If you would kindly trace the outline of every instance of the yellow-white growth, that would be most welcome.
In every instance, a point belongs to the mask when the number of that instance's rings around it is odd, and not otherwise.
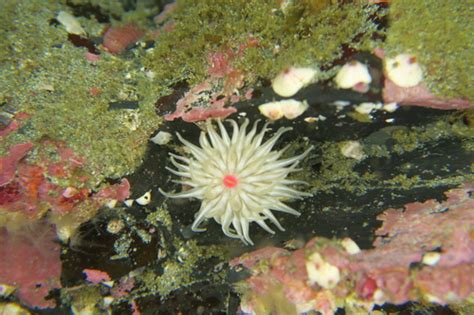
[[[354,60],[345,64],[338,72],[334,80],[336,84],[339,88],[347,89],[355,87],[358,84],[370,84],[372,80],[371,76],[366,65],[358,61]]]
[[[86,33],[77,19],[69,13],[65,11],[59,11],[58,16],[57,14],[56,18],[65,28],[68,33],[73,34],[79,35],[83,35]]]
[[[360,142],[350,140],[352,141],[346,141],[341,144],[340,149],[342,154],[346,157],[352,158],[358,160],[362,160],[365,156],[362,144]]]
[[[281,72],[276,76],[272,82],[272,87],[275,93],[283,97],[290,97],[294,95],[302,88],[315,81],[318,72],[314,69],[309,67],[296,68],[298,67],[289,67]]]
[[[354,255],[360,253],[361,251],[358,245],[350,238],[346,237],[341,242],[341,244],[344,248],[350,255]]]
[[[280,119],[284,117],[291,120],[294,119],[302,114],[307,110],[309,106],[306,101],[301,102],[293,99],[286,99],[281,101],[269,102],[258,106],[261,114],[268,118],[272,120],[276,120]]]
[[[441,258],[441,254],[438,252],[428,252],[423,255],[422,262],[427,265],[433,266],[437,264]]]
[[[170,153],[172,163],[177,169],[166,168],[171,172],[184,179],[175,182],[190,186],[192,189],[174,194],[166,193],[160,190],[165,196],[172,198],[196,198],[202,201],[201,206],[195,217],[192,227],[192,231],[204,231],[198,227],[205,219],[212,218],[222,225],[222,230],[225,235],[234,238],[240,238],[245,244],[253,244],[249,231],[249,223],[255,222],[271,234],[275,233],[266,223],[267,218],[281,230],[284,230],[271,210],[284,212],[296,215],[301,214],[281,201],[288,199],[299,199],[312,194],[293,189],[289,186],[307,183],[302,181],[285,179],[292,172],[297,171],[297,165],[312,150],[312,146],[300,155],[284,159],[280,159],[286,148],[276,151],[271,151],[280,137],[292,128],[280,128],[274,135],[264,142],[264,138],[269,122],[265,123],[262,129],[258,131],[258,120],[254,123],[252,128],[248,131],[249,120],[245,119],[240,127],[234,120],[228,120],[232,127],[231,136],[219,119],[217,122],[219,133],[208,120],[206,130],[201,133],[199,140],[200,147],[189,142],[177,134],[178,138],[190,152],[190,156],[181,156]]]
[[[143,194],[143,195],[136,199],[135,200],[137,203],[138,204],[143,206],[148,205],[151,201],[151,191],[147,191],[147,192]]]
[[[397,86],[405,88],[417,86],[422,80],[423,78],[423,73],[420,64],[416,61],[416,57],[412,55],[406,54],[400,54],[393,58],[386,58],[385,63],[385,68],[386,74],[390,80],[394,82]]]
[[[172,136],[169,132],[159,131],[154,137],[149,140],[153,142],[154,143],[160,145],[164,145],[170,142],[172,138]]]
[[[324,260],[319,253],[315,252],[309,257],[306,262],[306,270],[308,275],[308,279],[309,285],[317,284],[321,287],[325,289],[330,289],[336,286],[340,279],[340,274],[339,270],[336,266],[332,265]]]

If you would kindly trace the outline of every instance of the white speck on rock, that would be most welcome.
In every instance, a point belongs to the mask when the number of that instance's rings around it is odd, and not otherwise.
[[[149,140],[153,142],[154,143],[160,145],[164,145],[170,142],[172,138],[172,137],[171,133],[166,132],[162,131],[159,131],[154,137]]]

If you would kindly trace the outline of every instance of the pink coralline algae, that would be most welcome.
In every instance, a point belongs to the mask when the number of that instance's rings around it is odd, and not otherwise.
[[[0,129],[0,137],[3,137],[16,130],[20,127],[19,123],[15,121],[12,121],[6,128],[2,129]]]
[[[224,118],[237,111],[235,108],[231,107],[224,108],[222,102],[213,102],[212,99],[217,100],[217,96],[214,96],[209,99],[209,93],[211,90],[211,84],[206,81],[194,87],[189,91],[185,93],[184,97],[177,101],[175,112],[164,116],[165,120],[171,121],[175,119],[180,118],[187,122],[192,122],[204,120],[211,117],[215,118],[219,117]],[[196,107],[196,103],[202,103],[211,104],[206,107]]]
[[[176,109],[173,113],[164,116],[164,118],[169,121],[180,118],[188,122],[192,122],[205,120],[209,118],[225,118],[231,114],[237,112],[237,109],[228,105],[236,103],[242,99],[237,91],[243,88],[245,76],[241,71],[233,66],[233,62],[242,55],[244,50],[258,45],[258,41],[251,37],[245,44],[241,44],[236,51],[229,48],[223,47],[217,51],[208,54],[208,62],[209,66],[207,70],[209,78],[193,87],[177,102]],[[243,99],[249,99],[252,97],[252,90],[250,89],[244,93]]]
[[[438,266],[444,266],[449,267],[474,261],[474,242],[472,235],[474,224],[474,200],[470,198],[469,193],[474,189],[474,185],[466,186],[460,189],[456,189],[446,192],[447,201],[440,203],[434,200],[406,204],[404,211],[397,209],[389,209],[378,217],[385,223],[376,232],[377,238],[374,243],[377,249],[372,251],[392,256],[397,257],[397,265],[407,266],[415,259],[419,259],[426,251],[441,251],[441,256]]]
[[[46,142],[41,145],[46,146],[53,147],[56,151],[61,160],[52,162],[46,157],[36,164],[30,164],[25,161],[20,161],[32,147],[32,144],[22,144],[14,146],[10,150],[10,154],[3,158],[9,163],[1,163],[7,166],[0,171],[0,178],[4,179],[0,188],[0,210],[5,210],[11,212],[22,212],[32,218],[46,210],[50,205],[54,212],[65,213],[73,209],[76,203],[86,198],[89,194],[89,190],[85,188],[71,187],[64,189],[53,183],[50,179],[53,178],[71,179],[75,175],[82,165],[82,159],[74,155],[71,149],[67,148],[63,143],[57,142]],[[76,181],[78,186],[85,182],[86,178],[80,178],[79,176],[73,180]]]
[[[156,16],[153,19],[154,23],[158,26],[158,29],[154,30],[150,35],[153,39],[157,39],[162,33],[170,32],[174,28],[175,24],[175,22],[172,17],[173,12],[177,9],[178,6],[176,2],[174,2],[165,5],[161,13],[160,13]]]
[[[100,55],[88,52],[85,53],[86,60],[92,63],[98,62],[101,58]]]
[[[474,107],[474,103],[471,102],[465,99],[444,99],[433,95],[423,83],[413,87],[405,88],[400,87],[393,83],[390,79],[386,78],[384,83],[383,98],[386,103],[396,102],[400,105],[413,105],[432,108],[449,110],[450,109],[464,109]]]
[[[474,190],[474,184],[469,184],[446,192],[447,200],[442,202],[431,200],[406,204],[404,209],[388,209],[378,217],[384,223],[376,232],[377,237],[373,249],[351,252],[343,241],[333,240],[317,237],[309,241],[303,248],[293,251],[272,247],[260,249],[232,260],[231,266],[243,265],[252,271],[252,275],[239,286],[243,294],[241,308],[245,311],[255,312],[272,309],[277,303],[270,298],[276,291],[281,290],[286,302],[293,307],[294,313],[316,310],[324,314],[334,314],[339,306],[362,312],[370,311],[374,305],[381,305],[385,303],[402,304],[408,301],[428,301],[441,304],[453,304],[460,303],[474,297],[474,278],[468,275],[474,274],[474,200],[471,196]]]
[[[37,225],[27,227],[17,232],[7,232],[5,228],[0,228],[0,283],[16,287],[16,295],[21,301],[31,307],[38,308],[46,308],[55,306],[54,300],[48,300],[46,297],[52,289],[61,287],[60,280],[61,269],[60,252],[60,243],[54,242],[55,236],[55,232],[53,227],[47,224],[35,224]]]
[[[61,187],[53,183],[45,168],[37,165],[30,165],[21,163],[18,168],[18,173],[14,181],[4,187],[0,187],[0,218],[4,218],[0,223],[10,231],[26,226],[43,219],[55,225],[57,237],[64,243],[72,236],[82,223],[93,217],[102,206],[107,205],[113,200],[122,201],[128,197],[130,192],[130,184],[126,179],[122,179],[121,184],[107,185],[96,193],[87,188],[80,188],[76,186]],[[67,175],[63,179],[72,183],[82,180],[77,173],[72,178]],[[64,172],[69,170],[58,168],[55,172]]]
[[[22,124],[22,121],[27,119],[31,116],[30,115],[24,112],[19,112],[15,114],[14,119],[5,128],[1,129],[0,130],[0,138],[4,137],[20,128]]]
[[[144,34],[143,30],[142,30],[133,24],[129,24],[122,26],[117,26],[109,28],[104,35],[103,45],[106,51],[112,54],[118,54],[124,51],[128,46],[133,44],[140,40]]]
[[[74,153],[65,143],[54,141],[44,141],[39,144],[37,155],[37,161],[33,164],[28,162],[23,158],[32,146],[31,144],[21,144],[10,148],[10,154],[3,158],[0,175],[3,185],[0,186],[0,215],[4,215],[10,224],[6,226],[10,229],[17,226],[27,225],[42,218],[48,213],[48,220],[58,225],[69,224],[73,222],[76,228],[95,214],[98,209],[112,200],[123,201],[130,195],[130,183],[125,179],[114,185],[106,185],[94,194],[91,189],[84,186],[90,179],[84,169],[85,160]],[[56,158],[52,160],[48,153],[55,152]],[[56,182],[62,182],[67,184],[62,186]]]
[[[21,143],[14,146],[10,148],[8,155],[0,158],[0,187],[4,186],[11,182],[15,176],[16,168],[17,170],[17,165],[21,159],[25,157],[28,152],[33,148],[33,143]]]
[[[111,291],[112,296],[118,298],[124,297],[129,295],[130,293],[134,288],[136,283],[135,278],[127,275],[119,279],[113,287]]]
[[[52,289],[61,287],[59,278],[61,271],[60,248],[57,236],[65,241],[81,223],[91,218],[99,208],[112,200],[123,201],[130,195],[130,185],[127,179],[122,179],[120,183],[112,185],[105,184],[95,194],[86,186],[90,177],[84,168],[86,160],[78,156],[64,142],[47,140],[34,144],[28,142],[11,146],[7,155],[0,158],[0,285],[15,286],[17,296],[21,302],[35,308],[55,307],[54,300],[45,299]],[[25,157],[35,147],[35,161],[28,161]]]
[[[83,272],[86,276],[86,280],[94,284],[97,284],[104,281],[111,281],[111,277],[105,272],[100,270],[94,269],[84,269]]]
[[[98,200],[112,200],[123,201],[129,197],[130,193],[130,184],[127,179],[122,179],[120,183],[110,186],[104,188],[95,194],[93,195],[93,199]]]

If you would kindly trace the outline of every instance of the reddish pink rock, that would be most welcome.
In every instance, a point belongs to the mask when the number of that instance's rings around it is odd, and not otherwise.
[[[262,275],[261,276],[257,275],[248,279],[247,284],[251,287],[253,292],[257,293],[255,294],[263,295],[267,294],[273,284],[271,280],[269,280],[266,276]]]
[[[266,247],[243,255],[239,257],[232,259],[229,263],[231,267],[237,266],[238,265],[242,265],[247,268],[250,268],[257,263],[262,260],[266,260],[281,256],[288,255],[291,253],[284,249],[276,247]]]
[[[123,26],[118,26],[109,28],[104,35],[103,46],[109,53],[114,54],[118,54],[124,51],[128,46],[133,44],[140,40],[144,34],[144,32],[134,24],[128,24]]]
[[[474,243],[471,238],[470,232],[474,222],[474,212],[469,210],[474,209],[474,200],[468,196],[474,187],[466,185],[461,188],[451,190],[446,193],[447,200],[440,203],[435,200],[428,200],[424,202],[416,202],[405,205],[404,211],[397,209],[389,209],[377,217],[385,223],[375,232],[378,236],[374,243],[376,251],[386,254],[392,260],[391,264],[408,265],[413,262],[420,261],[424,251],[431,251],[437,248],[441,248],[443,253],[439,265],[452,266],[463,263],[474,261]]]
[[[227,108],[194,108],[182,115],[182,119],[187,122],[192,122],[201,121],[205,120],[209,118],[223,118],[223,119],[227,117],[233,113],[237,112],[237,108],[229,107]]]
[[[0,186],[0,207],[4,205],[14,203],[20,200],[21,196],[20,192],[21,188],[20,185],[16,182],[12,182],[3,186]]]
[[[452,109],[464,109],[474,107],[474,103],[468,100],[459,98],[457,99],[444,99],[433,95],[423,83],[421,83],[416,86],[408,88],[403,88],[398,86],[386,77],[384,83],[383,98],[385,103],[395,102],[400,105],[413,105],[432,108],[449,110]]]
[[[173,113],[164,116],[165,120],[170,121],[180,118],[187,122],[193,122],[205,120],[209,118],[224,118],[237,111],[234,107],[224,107],[227,98],[218,101],[208,100],[208,107],[200,107],[196,106],[200,99],[204,97],[203,94],[210,92],[212,85],[207,81],[205,81],[195,86],[189,91],[177,102],[176,109]],[[217,100],[217,95],[214,96]]]
[[[227,48],[217,52],[210,53],[208,57],[208,61],[210,65],[208,69],[208,73],[212,76],[219,78],[223,78],[229,73],[233,71],[233,67],[231,66],[231,62],[235,55],[232,50]]]
[[[88,60],[90,62],[95,63],[93,62],[98,62],[101,58],[101,56],[100,55],[88,52],[85,53],[86,60]]]
[[[177,103],[176,110],[172,113],[164,116],[165,120],[171,121],[175,119],[180,118],[187,122],[193,122],[205,120],[209,118],[225,118],[238,111],[237,109],[229,106],[238,102],[243,99],[248,99],[252,98],[252,89],[247,90],[243,95],[235,92],[242,89],[244,85],[245,75],[242,71],[234,67],[235,61],[243,55],[244,50],[258,46],[258,40],[251,37],[244,43],[239,45],[237,49],[232,49],[226,46],[222,46],[216,51],[209,52],[207,59],[209,65],[207,69],[208,77],[206,80],[190,89]]]
[[[112,199],[120,201],[124,201],[126,199],[130,196],[130,185],[129,181],[125,178],[123,178],[120,183],[121,184],[117,184],[104,188],[97,193],[94,197],[94,198],[99,199]]]
[[[4,228],[0,230],[0,282],[9,285],[17,287],[16,294],[21,301],[31,307],[38,308],[46,308],[55,306],[54,300],[47,300],[46,297],[50,290],[61,287],[60,278],[61,270],[60,251],[60,247],[59,243],[55,241],[55,229],[47,224],[35,224],[15,233],[7,232]]]
[[[10,174],[4,172],[3,175],[8,174],[10,183],[6,189],[0,189],[0,203],[2,210],[13,212],[22,212],[26,214],[31,218],[36,218],[36,214],[40,213],[40,210],[49,207],[53,213],[65,213],[73,210],[78,203],[89,197],[90,190],[86,188],[78,188],[71,186],[66,189],[55,184],[51,178],[65,179],[70,181],[76,172],[75,171],[82,166],[83,160],[75,155],[71,149],[67,148],[64,143],[51,141],[44,141],[39,148],[38,153],[39,161],[34,165],[21,161],[15,164],[10,161]],[[59,161],[51,161],[43,149],[43,147],[49,147],[55,150],[60,157]],[[33,145],[29,144],[23,147],[11,148],[14,154],[9,156],[17,156],[18,159],[26,153],[23,152]],[[87,178],[74,177],[73,182],[85,182]]]
[[[273,290],[281,287],[288,302],[296,306],[311,308],[324,314],[333,314],[336,309],[336,301],[343,301],[349,298],[351,303],[358,303],[369,311],[373,304],[389,303],[400,304],[410,301],[421,301],[425,299],[439,303],[461,303],[474,294],[474,278],[470,276],[474,273],[474,243],[471,230],[474,225],[474,200],[471,196],[474,191],[474,185],[466,184],[459,188],[446,191],[447,200],[440,202],[433,200],[406,204],[404,209],[388,209],[378,217],[385,222],[376,232],[377,237],[373,249],[363,250],[356,254],[350,255],[341,244],[340,240],[330,240],[319,237],[312,238],[301,250],[289,251],[274,247],[263,248],[234,259],[230,262],[231,266],[241,264],[252,270],[252,275],[245,281],[248,286],[243,302],[248,308],[261,302],[261,298]],[[307,270],[307,258],[317,253],[326,261],[339,269],[338,281],[334,287],[323,289],[317,283],[310,285]],[[423,256],[437,250],[441,256],[438,261],[430,260],[423,262]],[[412,268],[417,262],[418,268]]]
[[[26,155],[33,147],[33,143],[27,142],[29,143],[23,143],[15,145],[11,147],[7,156],[0,158],[0,187],[5,185],[12,181],[15,176],[17,165],[22,158],[26,156]]]
[[[370,277],[375,280],[377,287],[381,289],[387,297],[386,296],[387,300],[394,304],[401,304],[406,302],[410,300],[410,291],[413,287],[413,284],[410,278],[410,273],[409,269],[404,266],[400,266],[389,269],[380,269],[369,272]]]
[[[18,129],[20,126],[20,125],[17,121],[13,121],[9,123],[9,124],[6,128],[2,129],[0,129],[0,137],[3,137]]]
[[[86,280],[94,284],[97,284],[104,281],[111,281],[111,277],[105,272],[100,270],[94,269],[84,269],[83,272],[86,276]]]
[[[416,274],[414,281],[415,285],[425,293],[436,299],[438,303],[460,303],[471,295],[474,291],[474,265],[470,263],[468,264],[462,264],[454,267],[440,268],[427,267]]]
[[[365,275],[361,275],[361,278],[356,281],[356,285],[355,288],[357,295],[363,299],[369,300],[372,299],[374,293],[377,288],[377,284],[375,280],[372,278],[364,274]]]
[[[135,286],[135,280],[133,277],[125,276],[124,275],[112,289],[111,292],[112,296],[118,298],[123,297],[129,295],[132,290]]]

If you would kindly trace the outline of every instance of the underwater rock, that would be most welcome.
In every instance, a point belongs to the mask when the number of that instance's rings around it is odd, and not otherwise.
[[[270,296],[274,290],[282,290],[280,297],[285,299],[300,312],[314,310],[326,314],[334,314],[338,307],[357,305],[369,312],[374,306],[386,303],[398,304],[426,299],[434,303],[442,304],[461,303],[474,295],[474,278],[467,276],[474,271],[474,243],[471,236],[474,223],[474,201],[471,197],[474,185],[466,184],[459,188],[446,191],[447,200],[442,202],[431,200],[406,204],[404,209],[389,209],[377,217],[385,222],[376,232],[377,237],[374,243],[375,249],[347,251],[341,242],[320,237],[312,238],[301,250],[289,251],[274,247],[263,248],[234,259],[229,264],[234,267],[240,264],[251,270],[253,274],[243,282],[241,308],[252,312],[266,310],[277,302],[263,298]],[[433,250],[438,250],[440,259],[434,263],[413,268],[410,265],[422,262],[424,254],[431,254]]]

